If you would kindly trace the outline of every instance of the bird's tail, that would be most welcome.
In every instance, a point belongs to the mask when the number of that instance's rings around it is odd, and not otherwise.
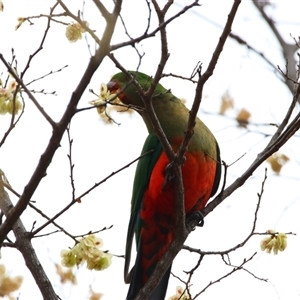
[[[142,251],[138,251],[136,259],[134,268],[131,270],[131,274],[130,284],[126,300],[134,300],[137,295],[144,285],[143,280],[142,257]],[[152,292],[150,298],[149,296],[149,300],[164,300],[165,298],[167,288],[171,270],[171,265],[164,275],[160,282]],[[155,266],[153,266],[153,271],[155,268]]]

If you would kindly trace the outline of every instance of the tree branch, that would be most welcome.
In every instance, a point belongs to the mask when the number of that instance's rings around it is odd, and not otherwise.
[[[51,283],[43,269],[40,262],[30,241],[29,235],[20,219],[17,219],[12,227],[14,234],[16,238],[15,246],[21,253],[24,259],[27,266],[35,280],[38,287],[44,299],[51,300],[55,300],[60,299],[56,294],[53,288]],[[4,183],[7,181],[2,170],[0,170],[0,209],[7,217],[13,208],[13,205],[10,199],[8,193],[4,189]]]
[[[177,207],[181,209],[180,214],[182,215],[184,211],[183,205],[184,193],[181,170],[182,161],[192,134],[195,122],[197,112],[199,108],[201,100],[203,86],[204,84],[212,74],[229,33],[236,13],[241,0],[235,0],[219,42],[213,55],[206,72],[200,78],[198,82],[195,98],[189,119],[187,132],[175,159],[173,159],[174,165],[173,169],[175,181],[173,183],[176,188],[176,213],[178,213]],[[197,224],[193,221],[185,226],[185,222],[182,226],[179,220],[176,227],[174,239],[163,256],[162,260],[160,260],[151,276],[144,286],[140,291],[135,300],[142,300],[149,299],[149,296],[153,290],[161,280],[165,272],[171,264],[173,260],[181,249],[184,242],[192,229]],[[158,77],[153,79],[157,82],[147,91],[151,96],[161,76],[163,69],[163,67],[160,73],[160,65],[157,73]],[[153,122],[152,116],[150,114],[149,116]],[[181,220],[185,221],[185,215]],[[148,104],[145,98],[144,102]],[[153,90],[151,95],[151,89]]]
[[[252,163],[245,172],[223,191],[212,201],[204,208],[202,212],[205,217],[209,213],[213,211],[222,201],[230,195],[237,189],[242,186],[245,182],[262,163],[270,156],[281,148],[295,133],[295,132],[299,130],[300,126],[300,113],[298,113],[289,126],[279,136],[274,142],[272,139],[272,143],[267,145],[263,151],[258,154],[256,159]],[[288,109],[287,115],[290,113]],[[293,101],[291,105],[293,107]]]
[[[296,61],[294,57],[294,55],[298,49],[298,46],[295,44],[290,44],[285,42],[282,36],[276,26],[274,21],[267,15],[264,9],[264,5],[261,5],[258,0],[254,0],[253,3],[260,13],[262,17],[266,22],[267,23],[274,34],[281,47],[282,52],[284,59],[288,62],[289,62],[290,67],[287,71],[291,74],[293,74],[289,77],[296,78],[296,68],[295,70]],[[286,78],[285,83],[288,87],[293,94],[293,83]]]
[[[120,43],[118,44],[112,45],[110,50],[113,51],[120,48],[127,46],[132,45],[148,38],[153,37],[164,27],[177,18],[183,14],[191,8],[195,6],[199,6],[198,2],[200,1],[198,0],[195,1],[189,5],[185,6],[182,10],[167,20],[158,26],[156,29],[149,33],[145,33],[137,38],[131,39],[129,41]]]
[[[98,68],[108,53],[110,42],[121,7],[122,1],[120,0],[116,0],[114,9],[111,20],[107,24],[102,37],[101,44],[94,56],[92,56],[84,74],[72,95],[68,105],[60,121],[56,125],[53,130],[53,132],[48,144],[44,152],[41,156],[40,160],[32,176],[24,190],[23,193],[15,207],[10,210],[5,221],[0,228],[0,244],[2,244],[6,236],[14,224],[26,208],[34,192],[42,179],[45,175],[47,169],[50,164],[55,153],[60,144],[63,135],[69,123],[76,111],[77,104],[90,81],[94,73]]]

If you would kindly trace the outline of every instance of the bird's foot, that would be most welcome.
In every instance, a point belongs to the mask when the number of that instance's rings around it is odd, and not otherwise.
[[[187,227],[191,227],[191,230],[194,230],[195,228],[195,226],[202,227],[203,227],[204,223],[204,218],[203,214],[199,211],[196,211],[192,212],[186,216],[186,225]]]
[[[164,171],[164,177],[165,177],[162,188],[164,188],[168,183],[168,182],[172,181],[174,177],[173,170],[172,171],[173,167],[173,162],[169,163],[166,167]]]
[[[168,164],[167,165],[164,171],[164,175],[165,179],[163,184],[162,187],[163,189],[168,183],[169,182],[173,180],[175,176],[173,172],[173,167],[174,163],[173,161]],[[186,158],[187,157],[183,156],[181,164],[183,166],[186,159]]]

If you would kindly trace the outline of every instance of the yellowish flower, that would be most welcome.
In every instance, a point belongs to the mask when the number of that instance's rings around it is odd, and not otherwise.
[[[94,235],[90,235],[81,239],[79,243],[77,243],[70,251],[64,250],[61,251],[62,261],[62,265],[67,267],[71,267],[75,265],[79,265],[86,262],[88,269],[93,270],[103,270],[107,268],[111,263],[111,259],[112,255],[104,252],[98,248],[103,247],[103,241],[99,238]]]
[[[19,29],[21,25],[25,22],[27,18],[20,17],[17,19],[18,23],[15,27],[15,30]]]
[[[70,282],[75,285],[76,284],[77,284],[76,276],[74,274],[71,269],[64,270],[59,264],[55,264],[56,269],[56,273],[59,275],[61,283],[63,284],[67,282]]]
[[[287,245],[287,238],[286,234],[282,233],[279,233],[277,236],[277,242],[278,240],[277,246],[278,244],[278,250],[280,251],[284,251],[286,249]]]
[[[19,99],[18,98],[18,93],[16,96],[15,93],[17,86],[17,84],[15,80],[14,80],[9,83],[8,88],[6,88],[0,87],[0,114],[7,114],[5,113],[15,114],[19,113],[20,110],[22,110],[23,106]],[[14,99],[15,96],[15,101]]]
[[[7,89],[3,88],[0,88],[0,99],[4,100],[4,101],[8,99],[10,97],[10,93]]]
[[[15,80],[11,80],[13,81],[10,81],[9,85],[8,90],[12,93],[15,91],[17,86],[17,82]]]
[[[103,251],[102,251],[98,249],[95,249],[89,253],[92,255],[86,257],[87,267],[87,268],[91,270],[95,269],[97,265],[102,258],[103,256]]]
[[[94,292],[92,288],[90,288],[90,292],[91,294],[89,298],[89,300],[98,300],[102,299],[103,295],[102,293],[96,293],[95,290]]]
[[[103,253],[103,255],[96,263],[94,269],[100,271],[98,270],[103,270],[108,268],[111,264],[112,260],[111,262],[112,255],[108,253]]]
[[[77,265],[76,257],[72,250],[68,251],[69,250],[62,250],[60,254],[62,258],[61,264],[66,267],[73,267],[76,263]]]
[[[190,298],[185,290],[185,293],[184,290],[181,286],[177,286],[176,289],[176,294],[168,298],[168,300],[190,300]]]
[[[99,98],[95,100],[89,101],[89,104],[96,106],[97,106],[97,112],[100,114],[104,112],[106,107],[107,103],[120,103],[120,101],[116,94],[114,93],[111,94],[107,87],[108,86],[104,83],[102,83],[100,87],[100,91]]]
[[[22,109],[23,105],[22,104],[19,100],[15,100],[15,104],[14,105],[13,100],[9,100],[7,104],[7,112],[11,114],[18,114],[18,112]]]
[[[9,111],[7,109],[7,105],[6,101],[5,101],[0,98],[0,114],[4,115],[5,114]]]
[[[267,251],[265,252],[270,253],[273,251],[273,252],[276,256],[278,253],[278,251],[283,251],[286,249],[287,245],[287,238],[286,234],[282,233],[275,234],[275,231],[271,230],[269,230],[266,232],[271,234],[267,237],[262,240],[260,246],[262,251]]]
[[[99,114],[101,114],[105,111],[105,107],[107,106],[100,106],[96,108],[98,113]]]
[[[19,289],[22,284],[23,280],[23,278],[22,276],[10,277],[10,276],[6,274],[6,269],[4,265],[2,263],[0,266],[0,297],[2,297],[9,296],[7,297],[11,298],[11,293]]]
[[[82,38],[82,33],[86,32],[85,31],[81,24],[77,23],[72,23],[68,25],[66,29],[66,36],[70,43],[71,42],[75,42]],[[89,25],[88,22],[85,22],[86,27],[87,26]]]

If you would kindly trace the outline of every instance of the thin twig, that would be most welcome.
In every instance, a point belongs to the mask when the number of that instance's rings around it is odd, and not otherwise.
[[[160,65],[153,80],[153,83],[147,92],[143,94],[138,88],[140,94],[143,98],[148,115],[157,134],[169,159],[175,164],[173,168],[176,190],[176,213],[178,213],[177,207],[181,209],[183,205],[184,194],[183,193],[183,186],[179,186],[182,182],[181,165],[185,153],[190,139],[192,135],[192,130],[194,126],[196,115],[200,105],[202,93],[203,85],[212,74],[229,33],[238,7],[241,1],[235,0],[224,29],[220,39],[206,72],[200,78],[198,83],[193,107],[190,114],[187,132],[180,148],[176,155],[176,164],[172,148],[169,149],[165,147],[166,139],[160,137],[160,124],[155,123],[157,119],[152,107],[151,98],[159,79],[161,78],[163,70]],[[191,220],[191,224],[180,226],[180,223],[177,224],[174,238],[168,249],[164,254],[162,260],[158,262],[154,271],[149,279],[138,294],[135,300],[141,300],[148,299],[151,292],[160,281],[164,274],[176,255],[180,250],[185,240],[189,233],[187,229],[193,228],[195,220]],[[167,45],[163,44],[162,47],[162,52],[165,60],[159,62],[164,64],[168,58]],[[185,220],[184,213],[184,209],[179,213],[184,215],[181,219],[181,223]],[[166,43],[165,41],[164,32],[162,34],[162,43]],[[164,30],[166,22],[162,22],[163,25],[161,30]],[[159,8],[154,5],[159,15]],[[133,81],[137,88],[139,85]],[[163,21],[160,16],[160,21]]]
[[[33,83],[37,81],[41,80],[49,76],[50,75],[52,75],[56,73],[60,72],[64,69],[68,67],[68,65],[66,65],[61,68],[57,70],[48,72],[48,73],[39,77],[34,79],[24,85],[28,86]]]
[[[69,145],[69,152],[67,156],[69,161],[70,172],[70,176],[72,191],[72,201],[76,200],[75,199],[75,192],[74,175],[74,165],[72,161],[72,151],[73,139],[71,138],[70,129],[71,124],[70,122],[66,130],[67,132],[68,141]]]
[[[95,183],[92,187],[75,199],[74,199],[59,212],[45,223],[34,231],[32,234],[35,235],[40,231],[46,227],[65,212],[76,203],[80,203],[81,202],[83,197],[90,193],[93,190],[103,183],[107,181],[107,180],[120,172],[125,169],[129,167],[134,163],[143,157],[153,152],[153,150],[151,150],[140,156],[124,166],[116,171],[113,172],[109,175],[97,183]]]
[[[47,146],[38,163],[38,164],[16,206],[10,210],[5,221],[0,228],[0,245],[2,243],[14,224],[26,208],[34,192],[42,179],[45,175],[47,169],[50,164],[55,153],[59,146],[64,133],[70,121],[76,112],[77,105],[88,85],[93,75],[100,65],[105,57],[107,56],[110,43],[121,7],[122,1],[120,0],[115,0],[115,6],[111,18],[104,31],[100,46],[97,50],[95,54],[90,60],[84,73],[77,87],[74,91],[63,115],[59,123],[58,124],[54,123],[52,135]],[[24,83],[19,81],[18,83],[22,85]],[[45,118],[48,115],[44,113]]]
[[[258,200],[254,214],[254,218],[252,227],[249,234],[247,236],[242,242],[238,244],[231,248],[221,251],[201,251],[200,249],[196,249],[185,245],[184,244],[183,249],[193,252],[199,253],[201,255],[228,255],[229,253],[234,251],[244,246],[250,239],[254,234],[256,228],[258,212],[259,210],[262,197],[264,190],[264,186],[267,179],[267,169],[265,169],[265,175],[262,182],[261,187],[260,193],[258,193]]]
[[[53,120],[46,112],[43,108],[39,103],[38,101],[29,90],[21,78],[16,74],[14,70],[8,63],[1,53],[0,54],[0,59],[6,67],[8,71],[18,84],[25,92],[38,109],[40,112],[44,117],[52,126],[52,127],[56,127],[57,125]],[[23,76],[25,73],[26,68],[23,72]]]
[[[139,42],[148,38],[153,37],[157,34],[156,33],[160,32],[161,28],[166,27],[166,25],[167,25],[180,16],[193,7],[198,6],[199,6],[198,2],[200,1],[198,0],[195,1],[189,5],[185,6],[182,10],[161,24],[154,30],[151,32],[146,34],[146,33],[136,38],[132,39],[128,41],[113,45],[110,48],[111,51],[117,50],[117,49],[125,47],[129,45],[133,45],[135,43],[139,43]]]
[[[213,281],[209,281],[211,282],[205,286],[202,290],[193,297],[193,299],[195,299],[197,298],[202,294],[209,288],[217,283],[221,282],[224,279],[228,277],[237,271],[242,270],[243,270],[243,266],[247,263],[253,259],[256,254],[255,252],[250,258],[246,259],[238,266],[233,268],[231,271],[217,279]]]

